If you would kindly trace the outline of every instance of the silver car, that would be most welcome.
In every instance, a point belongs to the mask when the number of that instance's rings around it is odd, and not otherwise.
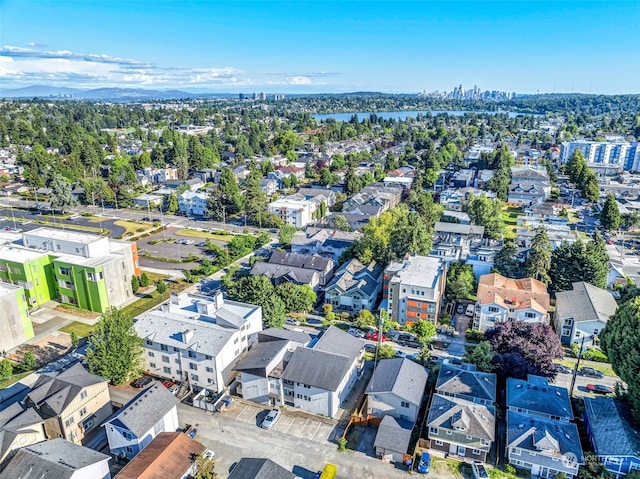
[[[261,424],[261,428],[265,429],[269,429],[274,425],[276,424],[279,419],[281,415],[281,413],[279,409],[272,409],[267,415]]]

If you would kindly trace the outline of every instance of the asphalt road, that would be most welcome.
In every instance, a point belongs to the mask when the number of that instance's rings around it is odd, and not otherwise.
[[[74,226],[84,226],[98,229],[102,227],[111,231],[111,236],[116,237],[121,235],[126,231],[124,227],[119,226],[114,223],[117,220],[105,218],[102,222],[93,222],[82,217],[72,220],[55,217],[51,215],[35,213],[30,211],[4,208],[0,210],[0,217],[7,218],[0,223],[0,228],[4,228],[8,227],[12,228],[16,227],[24,231],[28,231],[45,226],[48,227],[68,229],[74,229]],[[52,222],[53,224],[44,225],[33,222],[37,220]],[[79,229],[76,231],[85,232],[87,231]],[[28,224],[23,224],[28,221],[32,222]]]

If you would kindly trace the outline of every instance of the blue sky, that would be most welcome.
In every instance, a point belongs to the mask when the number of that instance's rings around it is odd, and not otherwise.
[[[139,87],[153,89],[179,88],[190,91],[265,92],[337,92],[371,90],[390,92],[450,90],[458,84],[485,89],[535,93],[545,92],[640,93],[640,1],[611,0],[607,2],[517,1],[502,2],[354,1],[298,2],[244,1],[130,1],[0,0],[0,87],[8,88],[40,84],[86,88],[105,86]]]

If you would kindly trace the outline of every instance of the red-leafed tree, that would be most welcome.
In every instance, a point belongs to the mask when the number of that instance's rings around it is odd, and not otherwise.
[[[563,350],[558,336],[549,325],[540,323],[528,323],[521,321],[506,321],[486,331],[485,338],[489,343],[496,354],[493,359],[496,373],[502,377],[512,377],[525,379],[528,374],[532,374],[550,378],[554,378],[556,373],[552,369],[552,360],[563,356]]]

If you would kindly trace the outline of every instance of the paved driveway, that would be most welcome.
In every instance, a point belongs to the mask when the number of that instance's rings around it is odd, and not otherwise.
[[[280,419],[270,430],[281,433],[322,443],[326,443],[337,422],[329,419],[324,420],[295,411],[288,412],[285,408]],[[247,402],[234,398],[233,402],[220,413],[228,417],[253,425],[259,428],[269,410],[260,405]]]

